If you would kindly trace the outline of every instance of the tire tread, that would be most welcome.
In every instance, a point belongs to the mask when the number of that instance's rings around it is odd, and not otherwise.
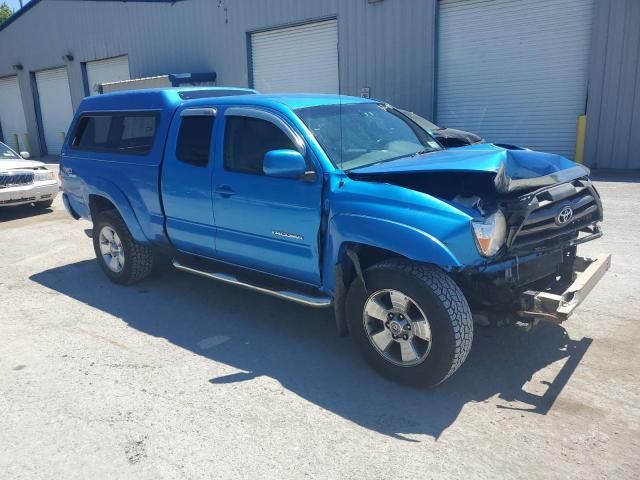
[[[125,262],[130,262],[131,267],[128,271],[128,275],[122,279],[122,283],[127,284],[132,284],[140,281],[147,277],[152,271],[154,254],[153,249],[139,243],[134,239],[126,225],[126,224],[117,211],[113,210],[102,212],[97,220],[96,224],[100,223],[101,218],[106,217],[112,225],[118,232],[125,247],[127,254],[125,258]],[[98,232],[94,231],[94,235],[98,235]]]
[[[436,266],[418,263],[396,258],[389,258],[369,267],[367,271],[379,269],[394,269],[402,271],[416,278],[425,284],[440,299],[450,318],[455,336],[455,354],[449,371],[441,382],[450,377],[464,362],[471,348],[473,337],[473,321],[471,312],[467,302],[462,292],[452,278]]]

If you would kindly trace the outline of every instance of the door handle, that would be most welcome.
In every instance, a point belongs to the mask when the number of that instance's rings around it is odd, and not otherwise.
[[[235,194],[234,190],[228,185],[223,185],[219,187],[214,191],[223,198],[228,198]]]

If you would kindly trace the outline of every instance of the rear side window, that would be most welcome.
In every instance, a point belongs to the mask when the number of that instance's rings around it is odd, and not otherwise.
[[[146,154],[152,149],[159,119],[159,114],[155,112],[146,113],[132,112],[124,112],[109,114],[89,114],[81,116],[72,141],[72,147],[83,150],[89,150],[116,153]]]
[[[251,117],[237,116],[230,116],[226,118],[224,152],[224,166],[225,170],[258,175],[263,175],[263,158],[268,151],[278,149],[297,149],[291,140],[279,127],[268,121]]]
[[[79,123],[74,140],[73,146],[84,149],[102,148],[106,148],[108,143],[108,136],[111,124],[112,116],[102,116],[82,117]]]
[[[214,116],[186,116],[182,118],[179,131],[176,148],[176,158],[181,161],[187,163],[197,166],[206,166],[209,161],[211,139],[214,122]]]
[[[155,116],[124,116],[123,120],[121,140],[126,140],[150,138],[154,138],[156,127],[156,120]]]

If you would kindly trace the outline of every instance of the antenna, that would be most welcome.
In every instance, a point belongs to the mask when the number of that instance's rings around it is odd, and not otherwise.
[[[343,154],[344,150],[343,137],[343,133],[342,110],[342,96],[340,92],[339,95],[339,115],[340,137],[340,167],[342,170],[343,166]]]

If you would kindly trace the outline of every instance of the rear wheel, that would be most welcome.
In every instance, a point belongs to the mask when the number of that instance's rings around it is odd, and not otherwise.
[[[438,268],[399,259],[389,259],[371,267],[364,272],[366,291],[359,278],[353,282],[347,295],[347,313],[350,329],[365,359],[377,370],[392,380],[413,385],[432,386],[442,382],[456,371],[464,361],[470,349],[473,336],[473,322],[468,305],[462,293],[453,280]]]
[[[151,248],[140,244],[132,237],[124,221],[116,211],[111,210],[100,213],[94,221],[93,238],[94,249],[99,264],[104,273],[114,282],[120,284],[132,284],[146,278],[153,269],[153,252]]]

